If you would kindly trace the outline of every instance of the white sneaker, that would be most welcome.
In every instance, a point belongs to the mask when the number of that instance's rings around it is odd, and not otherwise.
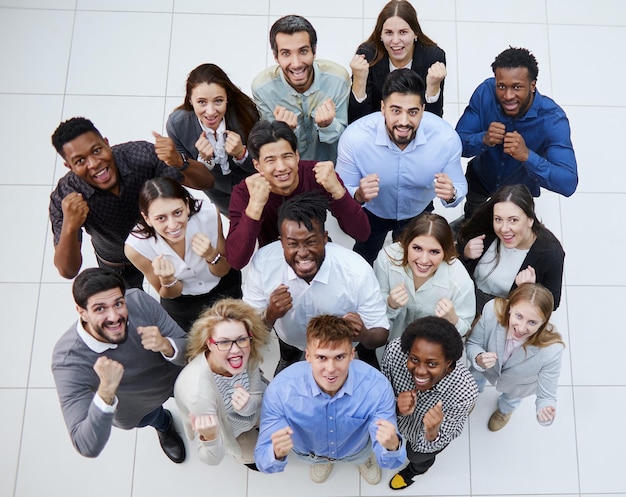
[[[358,465],[360,473],[366,482],[371,485],[375,485],[379,483],[381,479],[382,473],[381,469],[378,464],[375,455],[372,451],[370,455],[365,463]]]
[[[310,467],[310,476],[312,481],[316,483],[322,483],[326,481],[331,472],[333,468],[333,463],[329,462],[325,463],[321,463],[313,464]]]

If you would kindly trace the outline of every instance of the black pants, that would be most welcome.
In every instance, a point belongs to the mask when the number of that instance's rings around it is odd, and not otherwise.
[[[416,452],[412,449],[411,444],[407,442],[406,446],[407,450],[407,456],[409,460],[409,466],[414,475],[419,475],[424,473],[434,464],[437,454],[441,452],[445,447],[435,452],[429,453],[424,453]]]

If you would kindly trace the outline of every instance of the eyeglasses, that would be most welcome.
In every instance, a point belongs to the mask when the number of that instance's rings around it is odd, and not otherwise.
[[[230,351],[234,343],[241,349],[249,347],[252,336],[248,335],[248,336],[239,338],[234,340],[221,340],[217,342],[210,337],[209,341],[216,346],[219,351]]]

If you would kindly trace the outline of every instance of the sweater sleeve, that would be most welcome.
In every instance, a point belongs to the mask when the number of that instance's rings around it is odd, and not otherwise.
[[[245,214],[249,199],[249,195],[245,181],[241,181],[232,191],[229,209],[230,223],[229,232],[226,241],[226,256],[229,263],[233,268],[240,270],[248,264],[254,252],[259,234],[261,230],[262,220],[257,221],[250,218]]]

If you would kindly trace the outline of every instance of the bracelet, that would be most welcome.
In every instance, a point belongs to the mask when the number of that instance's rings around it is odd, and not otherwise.
[[[165,288],[171,288],[177,284],[179,280],[175,277],[173,281],[167,284],[166,284],[161,285]]]
[[[220,261],[222,256],[221,253],[218,252],[214,259],[208,263],[211,265],[216,265]]]

